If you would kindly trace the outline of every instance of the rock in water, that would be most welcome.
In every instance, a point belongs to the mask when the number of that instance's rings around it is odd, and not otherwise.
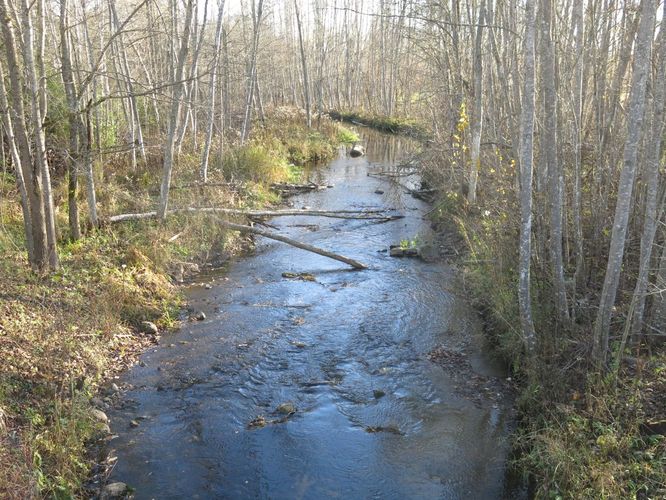
[[[202,311],[197,311],[193,316],[194,319],[198,321],[202,321],[206,319],[206,316],[204,312]]]
[[[99,422],[104,423],[108,423],[109,419],[107,415],[102,411],[98,409],[95,408],[91,410],[91,415]]]
[[[351,149],[349,155],[353,158],[362,157],[365,153],[364,147],[360,145],[354,145]]]
[[[119,498],[123,496],[127,491],[127,484],[120,482],[115,482],[106,485],[102,490],[100,494],[100,500],[109,500]]]
[[[148,321],[145,321],[141,322],[141,331],[144,333],[148,334],[157,335],[159,332],[159,330],[155,323]]]
[[[276,412],[287,415],[292,414],[296,412],[296,408],[293,403],[289,402],[281,404],[276,408]]]
[[[402,257],[405,255],[405,251],[402,247],[398,246],[391,246],[389,255],[392,257]]]

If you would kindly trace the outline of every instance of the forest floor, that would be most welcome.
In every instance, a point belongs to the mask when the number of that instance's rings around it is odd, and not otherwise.
[[[164,225],[150,220],[104,225],[75,242],[68,242],[64,233],[59,248],[61,263],[59,271],[44,276],[31,271],[25,256],[20,207],[13,177],[6,171],[0,174],[0,360],[0,498],[13,499],[44,497],[68,498],[79,495],[98,458],[93,451],[110,437],[106,416],[94,408],[96,399],[111,396],[116,389],[113,379],[136,362],[139,354],[158,341],[161,333],[177,327],[186,312],[176,282],[203,265],[220,265],[251,246],[250,240],[213,223],[205,214],[174,214]],[[210,188],[197,187],[198,155],[183,153],[174,175],[171,207],[198,206],[240,208],[267,208],[280,202],[280,196],[269,189],[270,182],[293,182],[299,178],[301,165],[331,157],[340,143],[356,140],[354,133],[326,119],[315,132],[305,129],[302,115],[290,109],[278,109],[262,128],[258,127],[251,142],[243,146],[225,145],[225,154],[211,164]],[[129,169],[126,156],[109,157],[97,183],[104,186],[97,199],[104,215],[145,211],[153,208],[156,194],[149,189],[159,184],[160,166],[159,152],[134,172]],[[54,177],[59,227],[66,228],[66,180]]]

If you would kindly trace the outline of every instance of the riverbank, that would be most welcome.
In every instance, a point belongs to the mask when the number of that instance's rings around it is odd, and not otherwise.
[[[23,246],[21,216],[14,180],[7,171],[0,178],[0,270],[3,277],[0,299],[0,456],[0,498],[64,497],[77,496],[96,459],[87,452],[108,438],[108,427],[104,415],[93,410],[92,397],[106,398],[115,391],[113,380],[136,361],[139,354],[158,341],[161,335],[180,324],[184,301],[176,283],[211,262],[219,266],[250,246],[250,241],[213,223],[205,215],[175,214],[163,224],[147,220],[105,226],[71,243],[63,233],[59,250],[62,262],[60,271],[39,277],[30,271]],[[280,202],[280,197],[268,188],[271,182],[297,181],[305,163],[330,159],[340,143],[355,140],[354,133],[326,119],[317,130],[307,130],[300,112],[278,108],[263,127],[257,126],[250,142],[243,146],[226,142],[223,154],[217,154],[211,165],[209,186],[197,185],[198,154],[185,145],[174,174],[171,206],[220,206],[238,208],[266,208]],[[133,172],[122,155],[109,156],[98,180],[106,185],[98,200],[103,215],[146,211],[154,207],[160,170],[159,152]],[[55,178],[59,227],[66,227],[66,181]]]
[[[379,131],[394,134],[401,134],[412,137],[419,140],[427,140],[431,135],[431,131],[422,123],[417,120],[405,117],[389,116],[358,111],[331,110],[327,113],[332,119],[359,125],[366,126]]]
[[[635,354],[622,356],[619,364],[602,380],[586,358],[597,297],[591,290],[584,298],[588,311],[567,328],[556,327],[547,276],[536,267],[533,289],[534,296],[533,311],[540,340],[535,359],[530,360],[525,356],[518,312],[517,283],[517,250],[518,226],[516,200],[510,195],[514,169],[509,160],[494,161],[495,166],[482,172],[483,191],[476,206],[470,207],[457,187],[464,183],[439,167],[444,160],[436,154],[429,154],[424,161],[426,180],[442,190],[431,215],[435,224],[455,224],[464,242],[467,255],[462,260],[466,289],[484,318],[487,339],[510,365],[518,393],[516,407],[519,426],[512,439],[514,472],[530,484],[531,495],[540,498],[660,498],[666,494],[666,426],[663,413],[666,384],[666,355],[661,344],[649,341]]]

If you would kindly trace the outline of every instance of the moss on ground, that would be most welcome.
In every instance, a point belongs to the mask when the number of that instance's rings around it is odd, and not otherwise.
[[[70,244],[64,229],[59,249],[62,265],[58,272],[38,276],[30,270],[25,253],[21,215],[14,181],[7,171],[0,175],[0,336],[0,498],[19,499],[38,497],[69,498],[79,496],[94,459],[88,455],[89,444],[104,436],[92,415],[90,399],[103,385],[135,362],[139,354],[156,340],[140,332],[141,321],[154,321],[162,331],[177,326],[183,299],[169,275],[181,263],[219,261],[233,257],[249,244],[243,237],[226,231],[205,215],[187,214],[170,216],[162,225],[150,219],[105,226]],[[196,206],[265,207],[280,201],[268,186],[271,182],[298,180],[303,170],[297,166],[332,157],[341,138],[352,133],[327,119],[312,131],[303,126],[302,112],[278,108],[263,127],[257,125],[250,143],[243,147],[233,143],[218,144],[211,158],[210,187],[197,186],[199,154],[185,148],[174,171],[174,186],[169,203],[173,207]],[[99,206],[104,215],[155,210],[162,157],[153,151],[145,164],[133,172],[122,155],[106,158],[104,171],[98,173]],[[59,228],[66,228],[66,180],[55,180]],[[81,200],[81,219],[86,219],[85,203]]]

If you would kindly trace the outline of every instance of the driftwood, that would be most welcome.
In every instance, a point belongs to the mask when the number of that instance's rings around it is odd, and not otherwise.
[[[367,173],[367,176],[376,177],[386,177],[390,178],[407,177],[414,175],[418,173],[415,169],[410,171],[398,172],[385,172],[387,171],[371,172]]]
[[[311,245],[294,240],[281,235],[258,229],[254,227],[233,223],[217,218],[221,225],[230,229],[246,233],[256,234],[267,238],[283,242],[295,247],[301,249],[348,264],[355,269],[367,269],[367,266],[353,259],[318,248]]]
[[[181,213],[206,213],[245,216],[252,218],[264,218],[284,216],[307,216],[324,217],[344,219],[354,219],[388,221],[405,217],[401,215],[385,215],[386,210],[316,210],[294,209],[276,210],[272,211],[266,210],[247,210],[223,208],[205,207],[188,207],[168,210],[168,214]],[[134,220],[140,220],[156,218],[156,211],[151,212],[122,214],[109,217],[108,222],[115,223]]]
[[[278,192],[283,196],[292,196],[303,193],[307,192],[323,190],[330,186],[324,185],[320,185],[312,182],[305,184],[281,183],[272,183],[270,188]]]

